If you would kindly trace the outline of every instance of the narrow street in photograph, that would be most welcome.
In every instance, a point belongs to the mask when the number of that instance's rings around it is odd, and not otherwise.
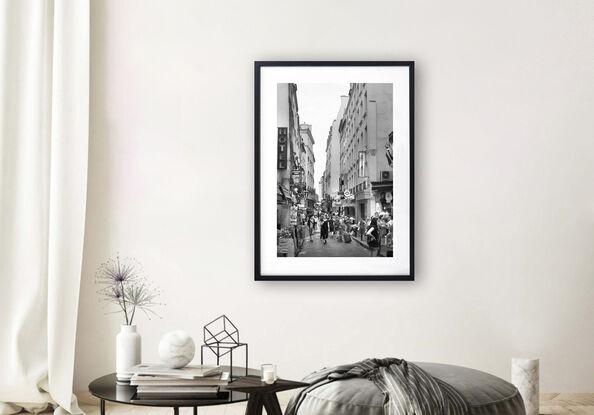
[[[393,162],[394,158],[393,147],[393,83],[278,83],[277,91],[277,257],[393,257]]]

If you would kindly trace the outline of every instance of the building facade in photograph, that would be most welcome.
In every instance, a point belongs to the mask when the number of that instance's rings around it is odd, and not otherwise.
[[[319,180],[318,192],[319,194],[320,201],[323,205],[324,204],[325,196],[327,191],[326,190],[325,176],[326,172],[323,172]]]
[[[299,120],[297,96],[297,85],[290,83],[278,83],[277,88],[277,208],[277,222],[282,227],[287,227],[291,225],[291,207],[298,202],[293,182],[292,172],[297,168],[301,167],[301,155],[302,149],[301,137],[299,131]]]
[[[350,86],[348,101],[339,125],[340,143],[340,191],[343,197],[343,212],[358,219],[367,218],[377,212],[386,211],[392,214],[392,204],[393,168],[390,164],[387,154],[390,138],[393,133],[393,85],[376,83],[354,83]]]
[[[305,178],[307,194],[305,200],[305,206],[309,214],[313,213],[315,202],[317,202],[317,198],[315,186],[314,172],[315,158],[313,149],[315,142],[312,131],[311,125],[302,123],[299,129],[301,140],[303,146],[301,150],[301,163],[305,170]]]
[[[315,157],[313,150],[315,142],[310,124],[300,123],[297,93],[297,85],[293,83],[278,83],[277,88],[277,223],[283,228],[294,226],[298,224],[298,219],[314,212],[317,198],[314,174]]]
[[[340,202],[338,198],[340,189],[340,137],[339,126],[348,102],[349,96],[340,96],[340,106],[337,115],[330,128],[326,144],[326,159],[324,175],[324,192],[322,195],[327,207],[327,211],[335,211],[338,209]]]

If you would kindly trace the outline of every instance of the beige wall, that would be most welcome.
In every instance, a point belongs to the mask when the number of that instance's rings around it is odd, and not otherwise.
[[[78,335],[75,389],[85,389],[89,380],[114,369],[114,341],[119,321],[99,307],[92,278],[100,263],[116,253],[135,256],[163,289],[166,303],[159,320],[138,319],[146,360],[155,360],[158,338],[169,329],[185,329],[199,340],[202,324],[224,312],[239,326],[242,338],[250,343],[251,363],[276,362],[281,375],[297,378],[317,368],[374,356],[391,356],[472,366],[508,378],[511,356],[541,357],[542,391],[593,391],[594,309],[594,145],[591,114],[594,107],[592,1],[442,1],[418,2],[329,0],[325,2],[235,1],[107,1],[92,2],[91,111],[88,207]],[[319,282],[253,282],[253,60],[412,59],[416,61],[416,282]],[[290,22],[300,22],[300,30],[293,30]]]

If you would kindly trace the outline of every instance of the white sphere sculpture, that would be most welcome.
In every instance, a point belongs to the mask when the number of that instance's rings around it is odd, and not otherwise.
[[[182,368],[193,360],[195,352],[195,344],[191,336],[187,333],[181,330],[175,330],[177,331],[168,332],[161,338],[158,349],[159,357],[166,366],[170,368]]]

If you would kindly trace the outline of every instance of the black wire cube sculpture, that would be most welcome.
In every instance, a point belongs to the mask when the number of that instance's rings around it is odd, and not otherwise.
[[[248,376],[248,344],[240,342],[239,337],[239,331],[227,316],[223,315],[205,325],[203,329],[204,343],[201,347],[201,364],[204,364],[204,349],[207,348],[216,356],[216,364],[219,365],[222,357],[229,355],[230,376],[233,380],[233,351],[238,348],[245,347],[245,376]]]

